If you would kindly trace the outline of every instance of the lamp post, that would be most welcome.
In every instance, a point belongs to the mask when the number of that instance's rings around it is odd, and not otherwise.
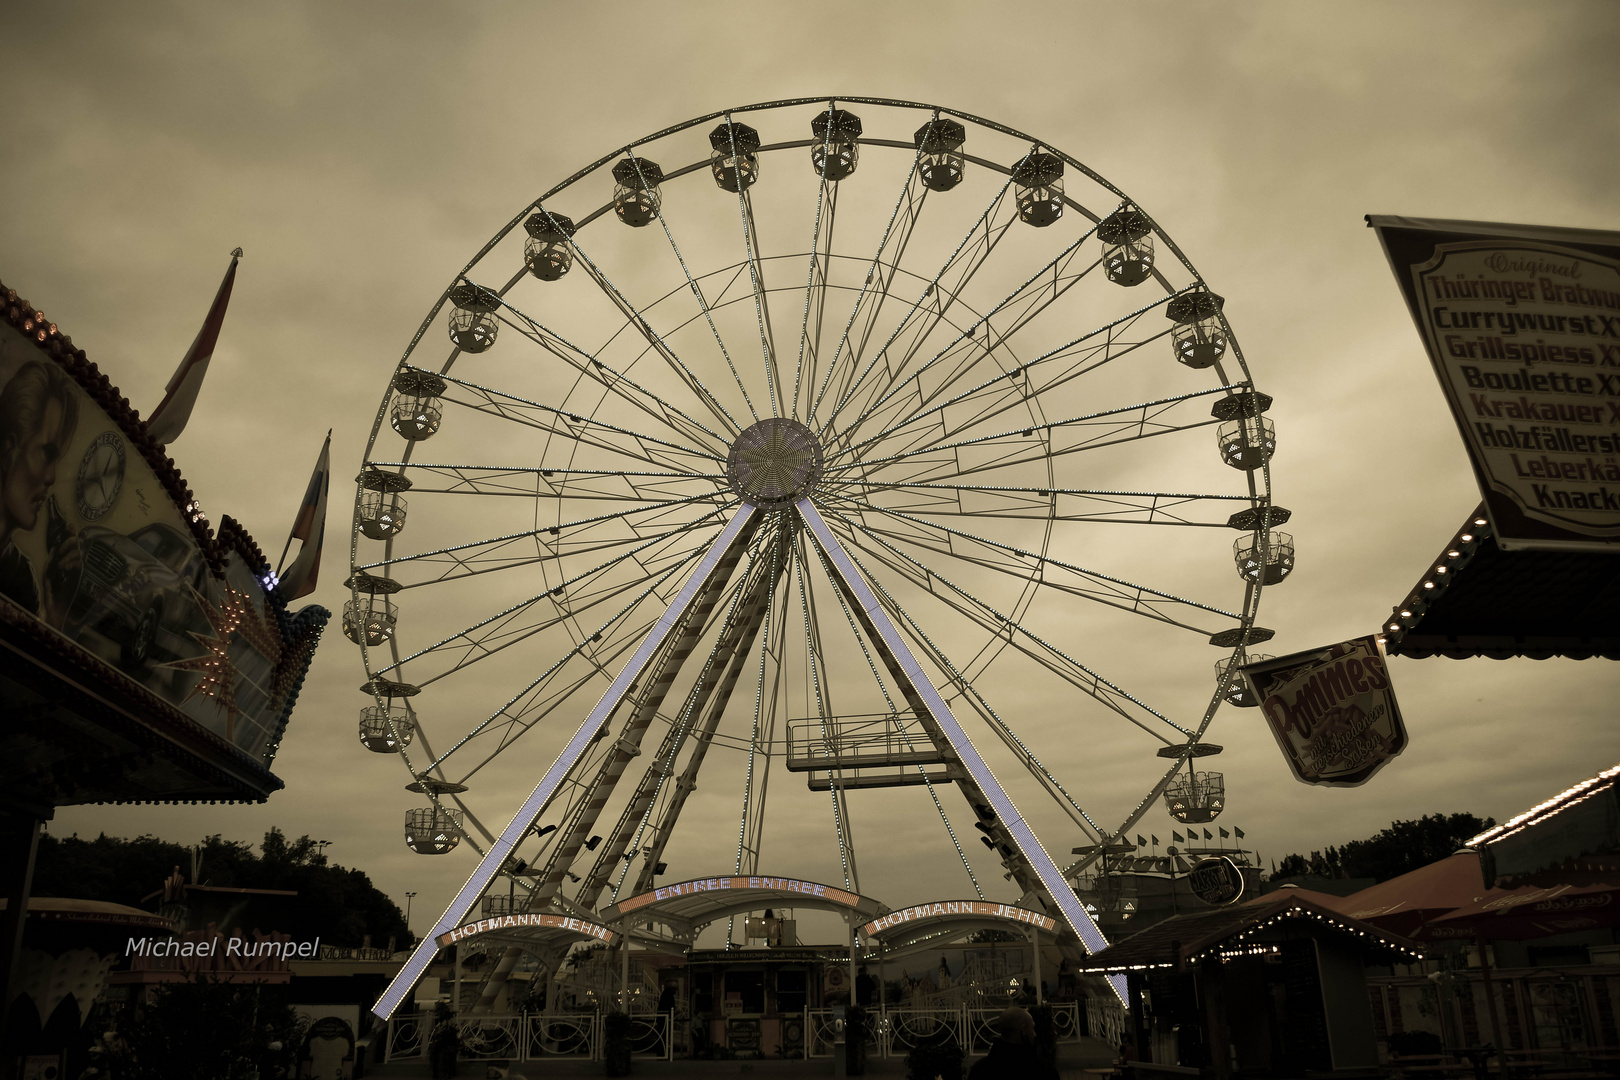
[[[409,933],[410,927],[410,922],[411,902],[417,893],[408,891],[406,892],[407,902],[407,909],[406,916],[407,930]]]

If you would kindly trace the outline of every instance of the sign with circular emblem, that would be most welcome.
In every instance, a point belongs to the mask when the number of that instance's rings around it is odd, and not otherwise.
[[[1242,897],[1245,885],[1241,871],[1230,857],[1218,856],[1205,859],[1196,864],[1189,874],[1189,885],[1198,898],[1213,906],[1221,906],[1233,904]]]
[[[109,430],[96,437],[85,451],[77,473],[75,489],[76,506],[81,517],[87,521],[94,521],[104,516],[116,503],[124,481],[126,461],[123,439],[118,432]]]

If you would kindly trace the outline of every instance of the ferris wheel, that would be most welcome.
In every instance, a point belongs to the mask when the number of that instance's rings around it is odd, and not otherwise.
[[[344,627],[364,658],[363,746],[400,757],[419,803],[407,812],[406,843],[425,856],[472,848],[481,861],[445,918],[452,927],[500,878],[520,904],[587,912],[650,887],[671,867],[750,874],[766,864],[819,859],[848,887],[882,894],[883,861],[858,843],[868,820],[935,823],[938,848],[980,898],[998,889],[1047,907],[1092,951],[1103,941],[1066,882],[1089,861],[1048,854],[1031,822],[1102,852],[1165,796],[1209,820],[1225,796],[1192,762],[1219,749],[1204,739],[1220,704],[1252,705],[1234,670],[1270,632],[1255,624],[1261,592],[1293,569],[1293,545],[1269,490],[1275,430],[1217,295],[1144,207],[1060,149],[999,124],[931,105],[865,98],[774,102],[696,117],[601,158],[536,198],[480,248],[429,312],[383,392],[359,475]],[[683,811],[709,823],[695,839],[676,832]]]

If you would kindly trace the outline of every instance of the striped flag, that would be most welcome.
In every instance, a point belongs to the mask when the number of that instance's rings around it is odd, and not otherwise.
[[[290,566],[278,574],[282,596],[290,602],[309,594],[316,588],[323,540],[328,497],[330,466],[329,460],[331,431],[329,431],[282,556],[283,563],[294,539],[302,541],[300,551]]]
[[[166,446],[174,442],[184,430],[195,404],[221,329],[235,279],[237,266],[242,250],[237,248],[200,331],[167,384],[164,396],[148,417],[146,423],[148,433],[158,444]]]

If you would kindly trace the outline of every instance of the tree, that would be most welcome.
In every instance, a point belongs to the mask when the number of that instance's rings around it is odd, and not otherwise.
[[[360,946],[368,935],[380,947],[391,937],[398,943],[410,942],[402,910],[387,896],[374,887],[364,872],[331,864],[308,835],[290,841],[278,828],[266,833],[259,854],[249,844],[210,836],[198,844],[202,884],[243,888],[296,890],[297,900],[281,906],[276,917],[283,925],[257,927],[285,932],[300,942],[319,937],[324,945]],[[140,908],[150,908],[147,898],[177,865],[188,878],[194,850],[149,835],[127,840],[102,834],[92,841],[74,837],[59,839],[48,834],[40,839],[33,894],[107,901]]]
[[[134,1005],[118,1014],[111,1052],[114,1075],[131,1080],[232,1080],[293,1075],[303,1032],[295,1009],[288,1002],[287,987],[255,984],[224,984],[212,976],[154,987],[148,1002]]]
[[[1368,839],[1351,841],[1338,848],[1330,846],[1321,851],[1312,851],[1308,857],[1297,854],[1286,855],[1277,865],[1271,880],[1310,875],[1331,878],[1371,878],[1379,882],[1401,875],[1453,854],[1474,836],[1495,824],[1492,818],[1482,819],[1470,813],[1436,814],[1412,820],[1397,820]]]

